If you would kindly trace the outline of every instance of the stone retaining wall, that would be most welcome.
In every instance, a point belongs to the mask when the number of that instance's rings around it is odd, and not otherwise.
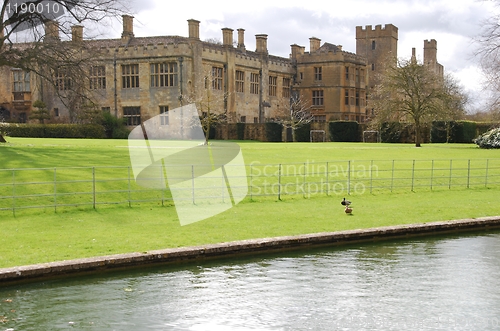
[[[23,281],[37,281],[51,277],[93,273],[106,270],[156,264],[176,263],[193,260],[198,260],[250,253],[263,252],[270,252],[282,250],[323,245],[336,245],[383,240],[444,233],[500,228],[500,216],[482,218],[408,225],[404,225],[323,233],[248,240],[192,247],[176,248],[151,251],[144,253],[132,253],[64,261],[0,269],[0,285]]]

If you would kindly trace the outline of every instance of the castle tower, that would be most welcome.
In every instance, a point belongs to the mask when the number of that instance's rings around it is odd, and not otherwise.
[[[437,74],[442,76],[444,72],[444,69],[442,65],[437,62],[437,41],[434,39],[429,40],[424,40],[424,65],[428,66]]]
[[[377,25],[374,30],[371,25],[368,25],[364,28],[360,26],[356,26],[356,54],[365,57],[367,61],[367,67],[369,79],[369,87],[372,87],[376,85],[376,76],[381,73],[386,62],[397,58],[398,28],[392,24],[386,24],[383,28],[382,25]]]

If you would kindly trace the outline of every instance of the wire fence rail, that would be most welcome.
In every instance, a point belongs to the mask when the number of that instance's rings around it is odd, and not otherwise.
[[[306,198],[319,195],[344,195],[384,192],[401,192],[431,190],[440,190],[500,187],[500,159],[435,159],[431,160],[385,160],[312,162],[281,164],[262,164],[255,162],[248,165],[230,165],[220,166],[224,171],[208,172],[204,168],[203,181],[196,180],[199,173],[193,165],[182,166],[183,169],[161,168],[157,173],[184,173],[183,178],[169,176],[167,180],[188,183],[180,188],[169,187],[166,182],[163,189],[143,187],[137,184],[131,167],[84,167],[0,169],[0,212],[13,212],[25,209],[51,209],[55,211],[69,207],[87,207],[95,209],[100,205],[138,205],[142,204],[173,205],[175,189],[183,190],[184,203],[198,204],[247,198],[272,197],[282,199],[286,196],[302,196]],[[228,196],[228,192],[237,192],[246,196]],[[152,182],[159,178],[150,178]],[[175,203],[181,203],[177,198]]]

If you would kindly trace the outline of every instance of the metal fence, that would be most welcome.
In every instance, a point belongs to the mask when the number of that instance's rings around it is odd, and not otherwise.
[[[435,159],[433,160],[384,160],[313,162],[282,164],[260,164],[259,162],[238,166],[240,171],[222,166],[224,176],[215,177],[205,171],[204,177],[209,179],[210,184],[204,187],[202,182],[196,180],[197,172],[191,164],[183,167],[193,171],[182,171],[191,174],[191,178],[177,178],[189,184],[183,186],[185,200],[189,203],[196,203],[213,199],[236,199],[227,194],[233,176],[239,176],[238,187],[230,187],[229,192],[245,192],[247,198],[254,199],[270,196],[282,200],[285,196],[298,195],[307,198],[318,195],[344,195],[383,192],[406,192],[410,191],[462,189],[485,187],[491,188],[500,187],[500,159]],[[15,214],[17,210],[40,208],[57,210],[68,207],[81,207],[96,208],[100,205],[120,204],[129,206],[142,204],[173,205],[173,189],[166,183],[164,189],[153,189],[139,186],[136,182],[131,167],[73,167],[60,168],[0,169],[0,211],[9,211]],[[157,170],[163,173],[176,170],[167,168]],[[242,188],[240,183],[247,183],[248,189]]]

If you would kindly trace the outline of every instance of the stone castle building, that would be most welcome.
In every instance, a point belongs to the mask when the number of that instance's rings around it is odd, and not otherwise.
[[[236,32],[229,28],[222,28],[222,44],[199,40],[199,20],[188,19],[188,37],[175,36],[135,37],[133,17],[126,14],[123,18],[123,31],[120,39],[83,40],[83,26],[73,26],[72,40],[60,42],[85,43],[86,49],[97,55],[95,63],[89,69],[89,77],[84,78],[90,97],[103,110],[126,119],[128,125],[135,126],[150,118],[160,115],[168,122],[168,111],[188,103],[196,103],[201,116],[207,111],[227,114],[228,122],[262,123],[286,116],[290,97],[298,97],[310,105],[315,121],[347,120],[365,122],[371,117],[366,104],[370,88],[376,84],[376,75],[384,63],[397,55],[398,28],[391,24],[356,28],[356,53],[345,52],[341,46],[326,42],[322,44],[320,38],[310,37],[309,52],[302,45],[292,44],[290,58],[269,55],[266,34],[255,35],[256,51],[247,50],[245,44],[245,29],[237,29],[237,43],[232,42]],[[18,69],[2,67],[0,73],[3,78],[0,82],[0,108],[8,121],[25,122],[29,120],[32,104],[36,100],[42,100],[50,110],[52,121],[69,121],[70,109],[58,98],[55,88],[62,94],[71,92],[71,77],[56,77],[56,86],[48,86],[38,77]],[[442,70],[436,59],[436,41],[426,42],[425,60],[437,70]],[[46,24],[46,38],[59,38],[56,21]]]

